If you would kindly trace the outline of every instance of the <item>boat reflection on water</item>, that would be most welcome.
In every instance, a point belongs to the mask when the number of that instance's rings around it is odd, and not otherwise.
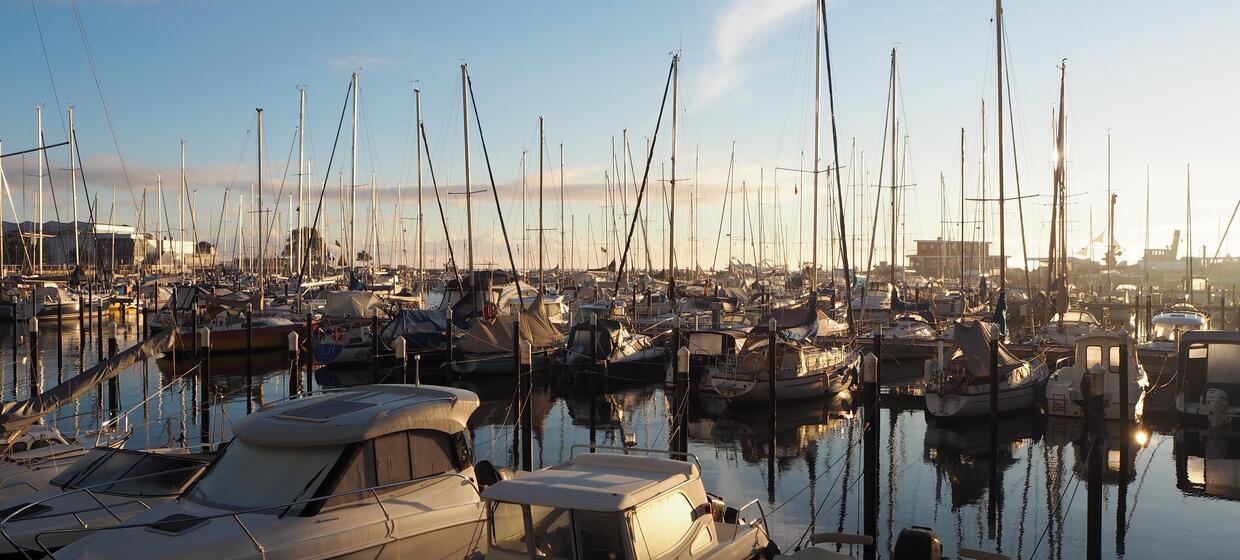
[[[230,353],[211,356],[209,373],[211,390],[215,397],[230,402],[244,399],[249,381],[247,377],[247,360],[244,354]],[[253,373],[253,388],[261,405],[263,388],[267,380],[274,378],[281,378],[281,388],[286,387],[283,383],[288,371],[287,353],[282,350],[253,352],[248,366]],[[196,389],[201,383],[197,380],[199,360],[186,356],[179,356],[173,359],[172,354],[167,354],[155,361],[160,374],[162,383],[166,385],[181,379]],[[282,391],[273,398],[283,398],[286,393]]]
[[[996,449],[991,450],[991,428],[988,422],[938,422],[932,415],[926,414],[926,430],[924,438],[923,460],[926,464],[934,465],[938,479],[946,478],[949,483],[953,510],[966,506],[982,503],[992,482],[992,469],[997,471],[1001,486],[1003,473],[1021,461],[1018,454],[1028,445],[1035,446],[1043,439],[1043,419],[1033,414],[1001,416],[996,426],[995,437]]]
[[[1136,457],[1148,439],[1144,427],[1137,425],[1127,425],[1117,422],[1106,422],[1102,439],[1102,452],[1105,453],[1101,478],[1103,484],[1112,485],[1132,483],[1136,478]],[[1059,417],[1047,417],[1046,446],[1054,448],[1062,448],[1070,445],[1073,451],[1074,461],[1071,471],[1082,480],[1088,479],[1088,466],[1089,440],[1085,420]]]
[[[849,391],[842,391],[827,399],[781,403],[773,425],[768,407],[738,406],[726,406],[726,402],[715,399],[700,399],[700,415],[691,415],[688,430],[691,440],[706,443],[718,449],[736,451],[744,461],[755,464],[773,455],[781,461],[780,470],[786,470],[785,462],[803,456],[810,447],[834,433],[841,434],[846,420],[853,417],[853,401]]]
[[[1176,487],[1187,495],[1240,501],[1240,433],[1215,429],[1178,429],[1175,433],[1174,444]]]

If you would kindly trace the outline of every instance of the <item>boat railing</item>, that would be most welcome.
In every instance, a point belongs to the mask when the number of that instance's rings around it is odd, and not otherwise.
[[[216,519],[231,518],[250,540],[260,555],[265,554],[265,547],[241,519],[241,515],[279,512],[278,518],[282,518],[297,506],[302,506],[355,495],[371,495],[384,514],[384,522],[388,529],[387,539],[394,539],[395,522],[380,496],[390,490],[394,491],[403,487],[418,486],[409,490],[419,489],[429,483],[457,478],[465,482],[482,501],[481,490],[475,481],[458,472],[444,473],[411,480],[396,482],[322,496],[201,516],[195,516],[170,522],[166,519],[137,523],[126,523],[88,489],[151,476],[166,475],[177,471],[178,469],[114,481],[79,489],[25,505],[0,521],[0,535],[26,559],[31,560],[37,557],[56,558],[49,547],[43,543],[44,538],[52,535],[113,530],[138,529],[181,524],[191,526]],[[85,491],[120,523],[106,527],[92,527],[78,519],[80,527],[45,531],[36,535],[34,541],[41,551],[41,555],[31,556],[30,552],[37,552],[17,545],[5,532],[4,527],[13,517],[37,504],[75,492]],[[398,497],[390,494],[387,499]]]
[[[95,491],[102,488],[138,480],[203,469],[205,465],[195,465],[189,467],[185,467],[108,481],[73,489],[22,505],[0,520],[0,534],[10,546],[27,558],[31,558],[27,553],[26,549],[18,545],[8,533],[11,522],[28,521],[20,518],[23,513],[51,501],[58,500],[77,494],[85,494],[98,505],[100,510],[105,511],[119,523],[125,522],[112,507],[136,504],[148,510],[152,507],[139,497],[125,496],[131,499],[117,503],[110,506],[99,497]],[[45,520],[71,515],[82,529],[88,529],[89,525],[80,515],[86,510],[76,509],[75,510],[38,516],[32,519]],[[36,542],[47,556],[51,557],[50,551],[37,541],[42,532],[36,538]]]
[[[702,470],[702,466],[698,457],[694,453],[660,449],[632,447],[602,446],[585,443],[573,444],[570,448],[570,459],[575,456],[576,450],[581,449],[589,450],[591,453],[601,451],[616,452],[627,455],[635,452],[656,455],[664,455],[675,458],[681,458],[687,461],[691,461],[697,468],[700,474]]]

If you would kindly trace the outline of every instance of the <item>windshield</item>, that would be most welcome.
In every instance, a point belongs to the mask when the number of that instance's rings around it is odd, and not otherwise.
[[[211,506],[227,509],[246,509],[267,506],[277,506],[310,498],[338,460],[345,446],[339,445],[300,447],[280,447],[256,445],[235,438],[216,461],[213,467],[189,492],[189,499]]]
[[[124,450],[96,450],[78,462],[83,466],[60,475],[51,482],[66,489],[91,488],[95,491],[109,494],[131,496],[170,496],[179,494],[206,466],[205,461],[175,456]]]

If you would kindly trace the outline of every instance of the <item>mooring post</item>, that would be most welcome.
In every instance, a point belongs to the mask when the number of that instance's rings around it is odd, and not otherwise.
[[[596,409],[595,376],[598,375],[597,371],[602,368],[599,352],[597,314],[591,314],[590,318],[591,330],[591,360],[593,367],[587,369],[586,373],[587,385],[587,393],[589,401],[589,442],[591,454],[596,450]]]
[[[253,412],[253,399],[254,395],[253,376],[253,325],[252,321],[253,313],[253,305],[248,303],[244,311],[246,344],[245,348],[246,388],[246,410],[248,415]]]
[[[988,470],[988,496],[987,519],[989,534],[995,534],[997,530],[997,524],[1001,490],[999,486],[998,435],[998,426],[999,408],[998,404],[999,376],[998,359],[999,339],[990,340],[989,353],[989,428],[988,448],[990,455],[990,464]]]
[[[407,348],[407,344],[402,334],[398,334],[392,343],[394,355],[399,362],[401,372],[400,383],[405,384],[409,384],[409,378]]]
[[[776,406],[777,400],[777,380],[778,366],[777,343],[777,329],[778,327],[776,319],[771,318],[768,324],[768,346],[767,350],[768,364],[767,372],[768,376],[768,391],[770,406],[773,410]]]
[[[532,445],[533,415],[530,409],[530,403],[532,391],[532,351],[530,343],[516,329],[520,357],[521,385],[520,424],[522,436],[522,467],[527,471],[533,471]]]
[[[380,354],[379,356],[380,346],[377,310],[372,312],[370,328],[372,363],[371,371],[372,375],[372,383],[379,383],[380,379],[378,373]]]
[[[196,304],[191,309],[191,333],[197,333],[199,326],[199,322],[200,310]],[[199,350],[195,340],[192,346],[192,354],[194,358],[198,358]],[[179,334],[180,330],[178,325],[178,340],[182,340]]]
[[[288,364],[288,393],[290,397],[300,393],[300,382],[298,374],[299,370],[299,357],[300,343],[299,336],[295,329],[287,334]]]
[[[680,453],[679,458],[688,461],[688,424],[690,400],[690,382],[691,352],[687,346],[680,346],[675,355],[675,374],[674,378],[675,390],[674,406],[676,411],[673,417],[676,423],[675,430],[674,447],[673,451]]]
[[[30,354],[31,358],[30,362],[29,381],[30,382],[29,393],[30,398],[33,399],[40,393],[39,372],[39,363],[40,353],[38,341],[39,331],[38,333],[39,323],[37,316],[32,316],[29,321]],[[13,373],[17,378],[17,371]]]
[[[1127,523],[1127,497],[1129,452],[1131,428],[1129,423],[1131,418],[1129,410],[1130,398],[1128,391],[1130,386],[1129,373],[1129,365],[1130,361],[1128,338],[1124,336],[1120,353],[1120,371],[1121,381],[1119,385],[1120,417],[1122,434],[1119,439],[1120,455],[1119,491],[1117,503],[1116,532],[1116,556],[1123,556],[1125,551],[1125,539]]]
[[[452,308],[448,308],[445,312],[446,330],[445,328],[446,340],[446,357],[445,362],[450,370],[454,367],[455,362],[454,355],[454,329]]]
[[[63,329],[64,317],[63,302],[58,296],[58,304],[56,310],[56,334],[57,372],[57,383],[63,381]]]
[[[209,381],[211,368],[210,329],[202,326],[197,332],[198,344],[201,348],[199,377],[200,393],[199,405],[200,425],[200,442],[206,449],[210,444],[210,409],[213,398],[211,394]]]
[[[102,293],[95,303],[96,305],[96,331],[98,361],[102,363],[104,356],[104,347],[103,304]]]
[[[1100,560],[1102,556],[1101,534],[1102,526],[1102,476],[1104,456],[1104,438],[1103,397],[1106,387],[1107,367],[1099,364],[1088,372],[1090,384],[1086,407],[1086,427],[1089,446],[1087,458],[1087,513],[1086,558],[1090,560]]]
[[[874,336],[874,352],[864,356],[862,362],[863,396],[864,400],[863,407],[863,514],[864,534],[873,538],[876,544],[878,533],[879,469],[879,422],[880,414],[877,397],[880,372],[881,333]],[[865,546],[864,557],[870,559],[876,558],[877,548],[873,544]]]
[[[717,329],[721,328],[721,302],[717,301],[711,303],[711,320],[712,328]]]
[[[307,392],[313,393],[312,376],[315,365],[314,342],[313,314],[307,311],[306,318],[306,353],[305,376],[305,386]]]
[[[120,406],[120,391],[119,376],[113,376],[108,382],[108,399],[109,413],[111,418],[115,418],[119,414]],[[118,352],[117,326],[115,322],[111,322],[109,326],[109,333],[107,342],[109,359],[114,358]]]

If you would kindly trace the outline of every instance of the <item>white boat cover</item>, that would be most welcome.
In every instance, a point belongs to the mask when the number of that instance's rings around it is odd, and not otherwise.
[[[339,291],[337,292],[327,292],[324,314],[332,318],[365,318],[370,317],[373,308],[378,305],[380,299],[371,292],[359,291]]]
[[[492,320],[475,317],[470,329],[461,337],[460,349],[465,353],[476,354],[511,353],[514,346],[513,329],[514,315],[500,315]],[[551,323],[545,312],[542,295],[522,310],[520,316],[520,327],[522,335],[528,341],[533,349],[539,349],[557,346],[563,342],[564,337]]]
[[[98,364],[28,400],[0,404],[0,433],[11,443],[26,429],[43,416],[55,411],[118,375],[136,363],[161,354],[170,349],[174,329],[169,326],[145,341],[119,352],[116,356]]]

